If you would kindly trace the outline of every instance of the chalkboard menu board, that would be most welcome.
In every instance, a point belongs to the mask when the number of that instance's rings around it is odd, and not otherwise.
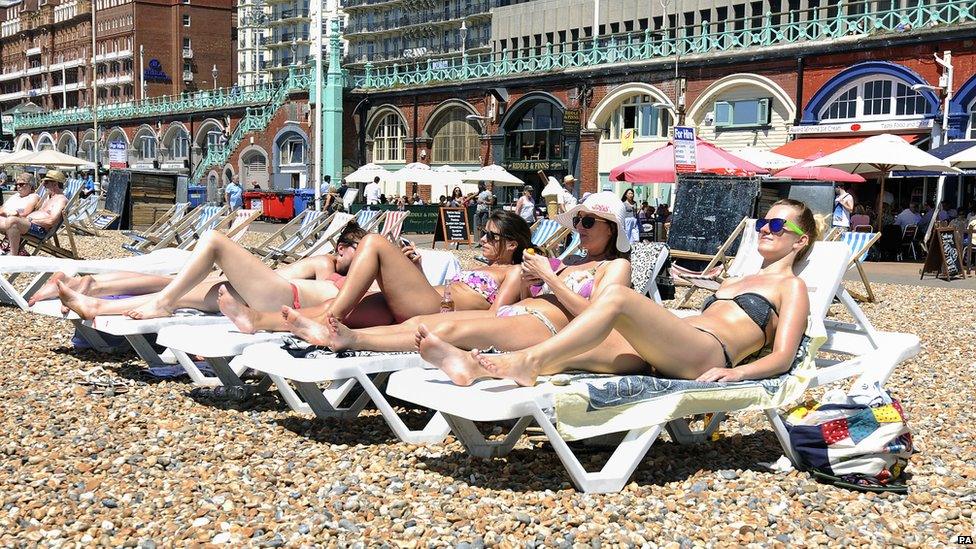
[[[129,202],[128,193],[129,195],[130,174],[128,171],[116,170],[112,170],[109,175],[109,182],[105,202],[105,209],[119,215],[119,229],[131,229],[131,222],[129,209],[127,206]]]
[[[471,244],[471,234],[469,228],[467,212],[466,208],[440,208],[438,222],[435,230],[434,243],[438,241],[442,241],[446,243],[460,243]]]
[[[703,254],[715,254],[744,217],[755,217],[755,203],[759,193],[760,181],[756,178],[695,174],[679,175],[676,187],[676,195],[671,227],[668,236],[668,244],[672,249]],[[727,255],[736,255],[738,239],[729,251]]]
[[[965,273],[962,261],[963,256],[959,239],[959,233],[953,228],[936,228],[933,232],[929,245],[929,252],[922,269],[920,279],[927,274],[933,274],[938,277],[950,280],[958,277],[965,278]]]

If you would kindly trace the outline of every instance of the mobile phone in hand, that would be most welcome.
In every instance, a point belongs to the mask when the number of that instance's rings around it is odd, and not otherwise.
[[[405,238],[401,237],[399,240],[400,243],[402,248],[413,245],[413,243],[409,240]]]

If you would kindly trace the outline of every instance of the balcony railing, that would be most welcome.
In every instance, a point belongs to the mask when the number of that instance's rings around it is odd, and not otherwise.
[[[463,9],[445,14],[441,11],[437,11],[425,13],[404,13],[397,17],[375,17],[373,21],[368,22],[361,16],[350,20],[345,29],[345,34],[356,34],[372,32],[397,31],[404,27],[418,25],[435,25],[452,24],[456,21],[459,27],[459,20],[483,14],[487,15],[491,8],[488,2],[472,5],[469,9]]]
[[[867,37],[893,33],[897,34],[947,25],[976,23],[976,4],[970,0],[939,0],[927,5],[921,3],[910,7],[877,10],[874,0],[860,0],[856,2],[841,2],[835,5],[748,18],[736,19],[679,28],[663,32],[646,31],[600,37],[596,39],[479,55],[462,56],[375,68],[367,63],[363,73],[352,78],[355,86],[362,89],[382,89],[475,79],[490,79],[606,65],[634,63],[672,57],[676,55],[689,56],[840,39],[846,37]]]
[[[192,72],[190,71],[183,71],[183,81],[186,82],[191,82],[194,80],[194,76]]]
[[[182,57],[185,59],[189,59],[193,58],[193,52],[192,48],[187,47],[183,47],[185,48],[182,48]]]
[[[178,95],[154,97],[139,101],[99,106],[98,111],[98,120],[118,120],[136,118],[160,117],[177,113],[198,112],[209,112],[214,110],[269,105],[292,90],[308,90],[312,79],[306,71],[299,71],[292,68],[283,81],[247,86],[238,86]],[[49,127],[92,123],[92,112],[91,108],[68,108],[45,113],[14,115],[10,127],[18,131],[30,128]],[[27,92],[14,92],[10,97],[16,99],[24,96]]]

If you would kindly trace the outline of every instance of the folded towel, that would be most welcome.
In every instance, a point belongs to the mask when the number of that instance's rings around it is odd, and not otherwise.
[[[413,354],[412,352],[384,352],[357,350],[347,350],[335,352],[325,346],[314,345],[296,336],[285,336],[282,341],[281,348],[287,352],[293,357],[298,358],[312,359],[325,358],[345,358],[379,356],[387,356]]]

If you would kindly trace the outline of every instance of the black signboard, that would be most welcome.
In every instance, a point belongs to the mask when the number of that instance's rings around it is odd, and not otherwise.
[[[671,249],[708,255],[715,254],[744,217],[754,217],[756,199],[759,194],[760,180],[756,178],[702,174],[681,174],[678,179],[672,223],[668,235],[668,244]],[[727,255],[735,255],[738,245],[738,238],[728,251]]]
[[[520,160],[507,162],[503,165],[507,170],[514,171],[528,171],[532,172],[545,171],[558,171],[566,169],[566,162],[563,160]]]
[[[129,209],[127,206],[129,202],[130,173],[128,171],[112,170],[109,175],[109,182],[105,202],[105,209],[120,216],[118,229],[131,229],[131,221]]]
[[[436,227],[434,239],[432,246],[438,241],[449,243],[461,243],[470,244],[472,243],[467,214],[467,210],[463,208],[439,208],[439,219]]]
[[[950,228],[936,228],[933,232],[929,247],[929,252],[922,269],[920,278],[927,274],[933,274],[938,277],[950,280],[958,277],[965,278],[965,273],[962,261],[962,252],[957,230]]]
[[[563,115],[563,134],[567,137],[579,137],[581,127],[580,120],[580,109],[566,109]]]

